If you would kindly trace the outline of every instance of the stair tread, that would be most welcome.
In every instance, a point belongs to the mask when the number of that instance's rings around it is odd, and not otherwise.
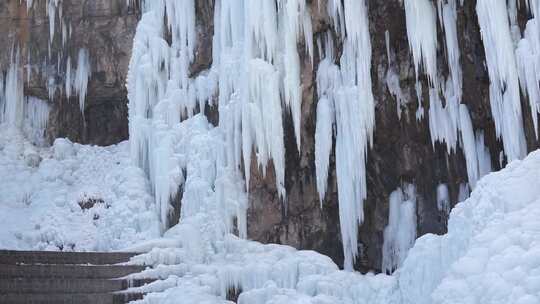
[[[0,264],[80,264],[107,265],[128,262],[130,258],[137,255],[139,253],[127,252],[66,252],[44,251],[23,251],[1,250],[0,253]]]
[[[70,278],[11,278],[7,279],[0,279],[0,294],[10,293],[11,294],[31,294],[39,293],[48,294],[63,293],[70,294],[93,293],[106,293],[126,290],[130,287],[137,287],[154,281],[154,279],[139,279],[135,280],[117,279],[88,279],[80,278],[76,279]]]
[[[133,273],[137,273],[144,270],[146,266],[124,265],[88,265],[58,264],[54,265],[50,264],[37,265],[29,264],[23,265],[2,265],[0,268],[0,278],[16,278],[23,277],[46,278],[94,278],[98,279],[115,278],[123,277]]]
[[[142,299],[145,293],[135,293],[131,292],[127,293],[122,292],[120,293],[73,293],[69,294],[63,293],[50,293],[22,294],[14,293],[0,294],[0,303],[23,304],[72,304],[104,304],[127,303],[134,300]]]
[[[0,250],[0,303],[48,304],[75,303],[81,304],[90,303],[108,304],[125,303],[142,298],[144,294],[128,290],[132,287],[137,287],[155,281],[155,279],[139,279],[131,280],[126,278],[131,274],[138,273],[146,269],[146,266],[120,264],[130,261],[128,260],[139,253],[127,252],[53,252]]]

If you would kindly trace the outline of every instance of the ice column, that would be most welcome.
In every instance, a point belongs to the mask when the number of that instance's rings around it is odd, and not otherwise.
[[[358,246],[357,241],[358,227],[363,221],[363,202],[367,195],[365,170],[368,147],[372,142],[373,130],[375,125],[374,112],[374,100],[371,88],[371,49],[367,9],[364,1],[346,0],[342,8],[338,2],[328,1],[328,10],[335,19],[336,30],[344,29],[346,33],[341,60],[341,67],[334,65],[333,45],[331,36],[327,36],[325,46],[325,57],[320,64],[317,74],[317,81],[319,102],[330,102],[335,110],[336,146],[336,171],[338,188],[340,223],[345,261],[344,268],[352,270],[354,260],[358,254]],[[327,157],[329,145],[325,143],[316,146],[317,169],[319,191],[321,198],[325,190],[325,175],[327,163],[322,159]],[[328,116],[321,115],[322,122],[317,122],[320,138],[328,137]],[[323,104],[321,112],[328,111]]]
[[[514,50],[514,44],[512,39],[505,0],[478,0],[476,8],[486,55],[486,62],[490,79],[490,98],[491,110],[495,124],[497,137],[502,138],[505,154],[509,161],[521,158],[526,154],[526,147],[523,127],[518,75]]]
[[[384,230],[384,234],[382,266],[382,272],[391,273],[401,265],[405,259],[409,250],[413,245],[416,238],[416,227],[417,223],[416,214],[416,191],[414,185],[406,184],[403,188],[399,188],[390,194],[389,203],[389,218],[387,227]]]

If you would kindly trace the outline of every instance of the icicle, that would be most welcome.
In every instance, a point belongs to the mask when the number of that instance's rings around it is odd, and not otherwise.
[[[4,121],[9,125],[17,127],[21,127],[24,117],[24,82],[22,72],[19,67],[19,50],[17,50],[14,55],[12,50],[11,64],[7,72],[5,81],[4,106]]]
[[[395,55],[391,52],[390,43],[390,39],[389,32],[386,30],[385,35],[386,48],[387,52],[388,67],[386,75],[386,85],[391,95],[395,97],[396,101],[398,119],[401,119],[401,110],[402,106],[406,104],[407,101],[402,91],[399,80],[399,76],[394,66],[393,67],[393,62]]]
[[[317,109],[317,116],[315,136],[315,161],[316,169],[317,189],[318,189],[321,206],[325,196],[328,176],[329,159],[332,148],[333,131],[333,127],[335,116],[332,101],[324,97],[321,97],[318,102]]]
[[[507,13],[506,0],[478,0],[476,8],[486,55],[486,59],[490,80],[490,97],[491,109],[495,124],[497,137],[502,138],[505,153],[509,161],[521,158],[526,154],[526,147],[522,119],[518,75],[514,50],[514,46],[510,30]]]
[[[3,73],[0,73],[0,124],[4,122],[5,120],[5,108],[6,102],[5,98],[4,81],[4,77]]]
[[[59,0],[48,0],[47,5],[47,15],[49,18],[49,45],[53,43],[55,32],[55,28],[56,10],[58,6],[59,2]]]
[[[280,18],[282,21],[282,34],[284,38],[283,44],[284,52],[283,58],[284,76],[283,80],[284,84],[284,88],[285,104],[290,108],[292,115],[298,151],[300,151],[301,140],[300,137],[300,125],[302,97],[302,86],[300,76],[300,60],[297,48],[298,37],[303,33],[306,38],[306,47],[309,52],[310,59],[313,60],[311,23],[311,19],[306,8],[305,0],[278,0],[283,7]]]
[[[69,55],[66,62],[66,69],[65,84],[65,88],[66,96],[69,100],[69,97],[71,97],[72,91],[72,85],[73,87],[72,80],[72,75],[71,58]]]
[[[444,27],[446,47],[448,58],[448,64],[450,72],[450,77],[453,88],[453,94],[456,99],[457,104],[461,103],[462,97],[462,84],[463,80],[462,71],[460,63],[460,52],[457,35],[456,16],[456,7],[454,2],[450,2],[442,6],[442,20]]]
[[[462,104],[459,106],[460,122],[460,126],[462,142],[463,150],[466,162],[467,167],[468,181],[471,188],[474,189],[476,183],[479,178],[479,168],[477,156],[475,136],[469,112],[466,105]]]
[[[475,136],[476,148],[478,162],[479,172],[479,178],[480,178],[493,171],[492,166],[490,153],[488,147],[485,146],[484,141],[484,136],[483,131],[478,131]]]
[[[516,50],[516,57],[522,90],[529,99],[529,103],[536,137],[538,140],[538,113],[540,113],[540,28],[538,25],[538,17],[537,17],[528,21],[526,28],[524,32],[524,37],[520,41]]]
[[[410,47],[412,52],[416,75],[417,82],[420,75],[420,68],[422,66],[428,78],[431,86],[436,87],[438,83],[437,72],[437,37],[436,10],[433,4],[430,0],[404,0],[406,16],[406,21],[407,33]]]
[[[79,102],[80,110],[84,115],[85,105],[85,101],[87,92],[88,84],[91,74],[91,68],[88,51],[85,49],[80,49],[78,55],[77,70],[75,75],[74,84],[74,88],[79,97]]]
[[[27,80],[26,78],[27,83],[29,83],[31,78],[32,73],[32,69],[30,53],[30,49],[28,49],[27,56],[27,61],[26,68]]]
[[[333,46],[330,42],[331,38],[327,38],[325,59],[321,63],[317,72],[317,82],[319,98],[325,97],[333,100],[335,106],[336,122],[336,171],[338,188],[340,223],[345,261],[344,267],[348,270],[353,270],[353,261],[358,253],[357,239],[358,227],[363,221],[363,202],[367,196],[365,165],[368,147],[372,140],[374,125],[374,100],[371,88],[371,48],[367,13],[367,9],[364,1],[358,1],[346,0],[343,9],[339,8],[337,12],[344,12],[344,22],[347,35],[343,45],[343,53],[341,59],[341,69],[333,64]],[[334,20],[335,25],[342,21]]]
[[[460,185],[458,197],[458,202],[462,202],[469,198],[470,196],[470,189],[468,184],[466,183],[461,183]]]
[[[384,230],[384,239],[382,251],[382,271],[389,274],[402,265],[407,255],[408,251],[413,245],[416,238],[416,227],[417,223],[416,214],[416,190],[414,185],[406,184],[403,190],[399,188],[390,194],[389,203],[389,218],[387,227]]]

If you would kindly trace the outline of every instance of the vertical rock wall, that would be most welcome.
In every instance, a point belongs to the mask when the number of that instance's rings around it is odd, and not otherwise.
[[[20,66],[24,67],[25,95],[38,97],[48,101],[52,108],[47,134],[50,140],[59,137],[67,137],[76,142],[104,145],[115,143],[128,138],[127,117],[127,95],[125,84],[132,44],[139,13],[136,6],[128,7],[126,0],[67,0],[61,1],[54,16],[55,29],[52,42],[50,42],[50,15],[47,8],[48,0],[34,0],[31,7],[27,8],[26,1],[14,0],[0,1],[0,40],[3,44],[0,54],[0,71],[6,71],[12,60],[12,53],[20,52]],[[91,75],[83,114],[79,109],[78,96],[66,96],[65,84],[68,56],[74,69],[76,67],[78,54],[81,49],[88,49],[91,68]],[[63,24],[67,33],[64,44],[62,39]],[[54,96],[49,96],[50,90],[54,90]]]

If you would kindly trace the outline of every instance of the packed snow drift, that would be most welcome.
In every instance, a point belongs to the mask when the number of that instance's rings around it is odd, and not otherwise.
[[[19,129],[0,123],[0,249],[34,250],[95,251],[118,250],[138,242],[159,236],[159,222],[154,209],[154,201],[143,171],[134,165],[129,154],[129,146],[127,142],[108,147],[86,146],[72,143],[66,139],[57,139],[51,147],[39,147],[32,144]]]

